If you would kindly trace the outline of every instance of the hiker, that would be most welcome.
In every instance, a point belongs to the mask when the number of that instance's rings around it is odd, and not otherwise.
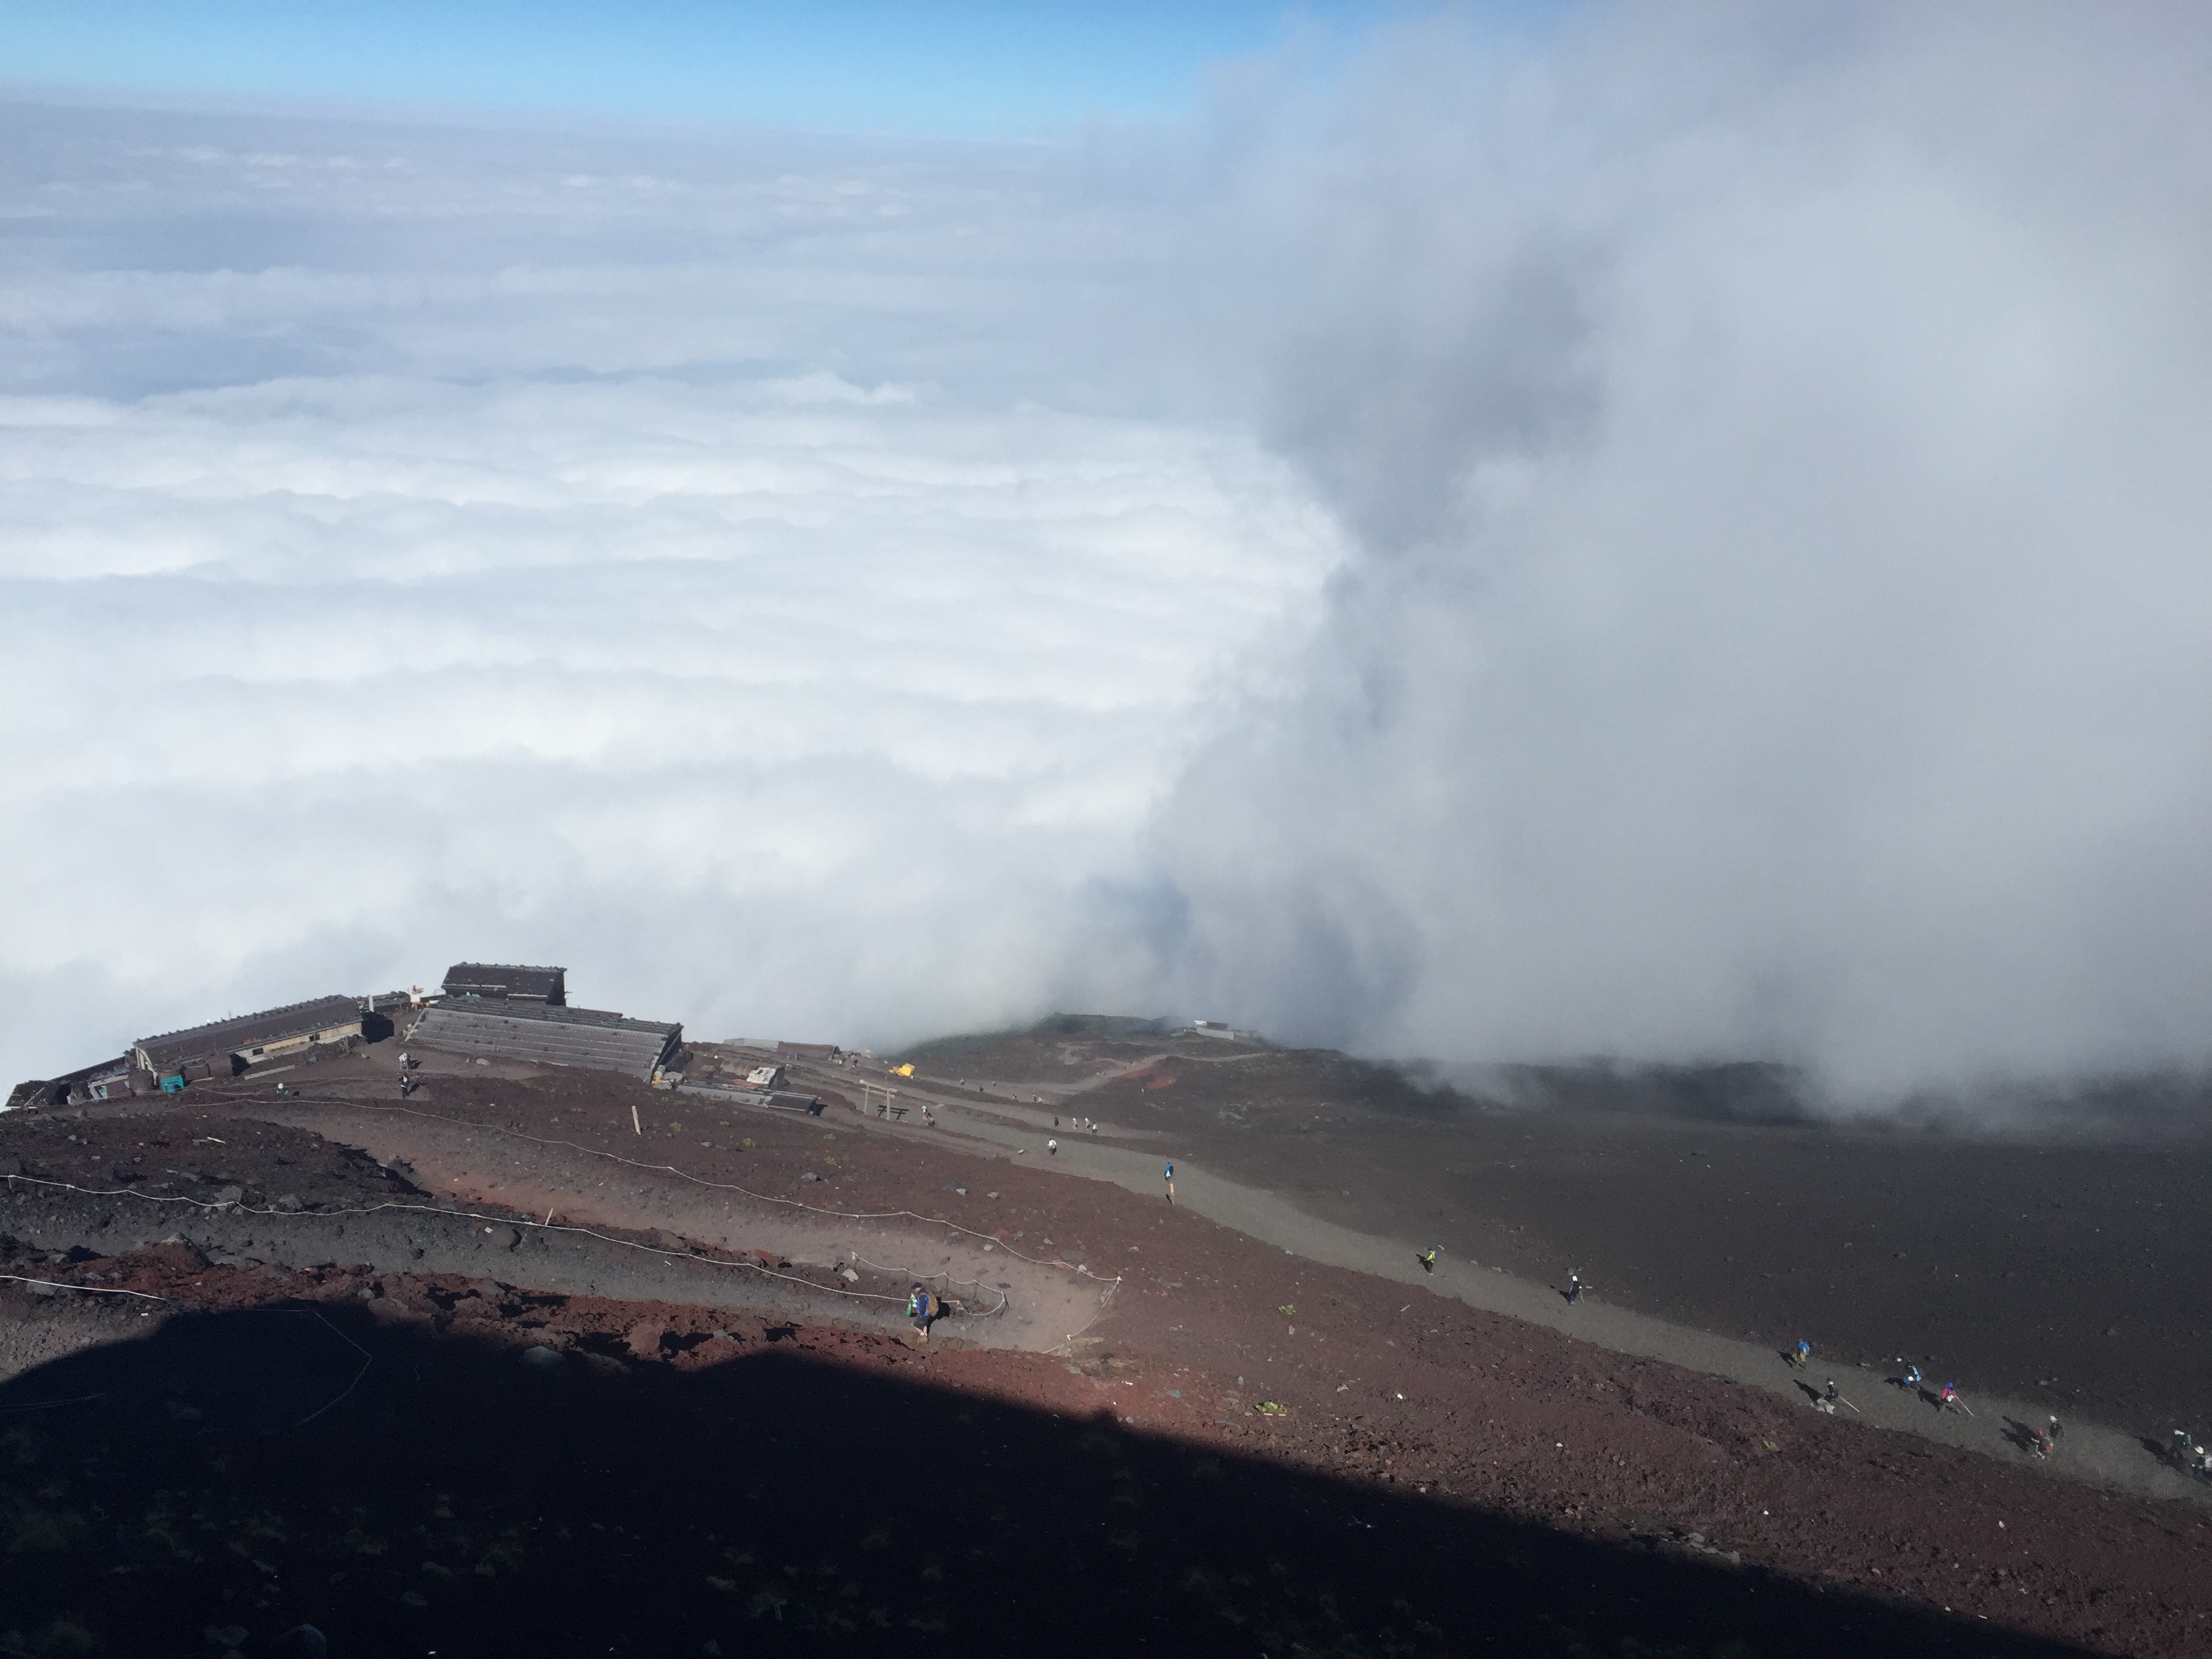
[[[1905,1374],[1898,1380],[1899,1386],[1916,1389],[1923,1386],[1923,1374],[1917,1364],[1907,1365]]]
[[[1438,1251],[1434,1247],[1418,1254],[1417,1258],[1425,1273],[1433,1273]]]
[[[1571,1304],[1578,1304],[1583,1293],[1583,1286],[1577,1272],[1571,1272],[1568,1288],[1565,1293],[1565,1298]]]
[[[2049,1429],[2039,1428],[2031,1431],[2032,1448],[2038,1458],[2047,1458],[2055,1449],[2055,1443]]]
[[[922,1285],[916,1283],[911,1286],[907,1311],[920,1340],[926,1342],[931,1323],[938,1311],[937,1301],[933,1293]]]
[[[1056,1156],[1057,1142],[1055,1139],[1048,1139],[1048,1155]]]
[[[1955,1382],[1948,1382],[1943,1385],[1940,1397],[1942,1408],[1948,1410],[1964,1407]]]
[[[2045,1437],[2051,1450],[2055,1451],[2057,1443],[2063,1435],[2063,1427],[2057,1415],[2054,1413],[2050,1415]]]
[[[1174,1172],[1174,1166],[1171,1162],[1166,1164],[1164,1171],[1165,1188],[1165,1200],[1172,1205],[1175,1199]]]
[[[1053,1120],[1053,1126],[1056,1131],[1060,1126],[1060,1119],[1056,1115]]]
[[[1808,1340],[1801,1339],[1797,1343],[1794,1351],[1789,1357],[1789,1363],[1796,1368],[1802,1368],[1809,1364],[1811,1346]]]
[[[1832,1405],[1839,1398],[1838,1385],[1833,1378],[1829,1378],[1826,1386],[1825,1399]]]

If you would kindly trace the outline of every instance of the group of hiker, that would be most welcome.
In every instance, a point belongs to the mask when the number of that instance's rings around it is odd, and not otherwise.
[[[1962,1397],[1955,1382],[1945,1382],[1939,1389],[1932,1387],[1918,1365],[1900,1358],[1901,1374],[1888,1379],[1891,1386],[1916,1392],[1945,1412],[1958,1411],[1972,1418],[1973,1413]],[[2055,1455],[2064,1431],[2057,1414],[2051,1413],[2045,1426],[2026,1428],[2027,1448],[2040,1459]],[[1812,1346],[1808,1340],[1800,1339],[1793,1349],[1785,1353],[1785,1359],[1795,1369],[1808,1369],[1811,1362]],[[1825,1393],[1814,1400],[1814,1407],[1832,1414],[1839,1396],[1836,1382],[1832,1378],[1826,1383]],[[1840,1401],[1844,1406],[1851,1406],[1848,1400]]]
[[[1939,1389],[1930,1386],[1919,1366],[1900,1359],[1903,1373],[1889,1380],[1893,1386],[1918,1392],[1943,1412],[1960,1412],[1973,1417],[1955,1382],[1945,1382]],[[2198,1443],[2184,1431],[2176,1430],[2172,1460],[2179,1466],[2212,1480],[2212,1449]],[[2045,1426],[2027,1430],[2028,1447],[2039,1459],[2055,1455],[2064,1431],[2059,1418],[2053,1413]],[[1837,1382],[1832,1377],[1813,1398],[1813,1408],[1832,1416],[1838,1403],[1856,1413],[1860,1408],[1840,1395]],[[1801,1339],[1783,1357],[1793,1370],[1809,1370],[1814,1349],[1809,1340]],[[1578,1272],[1570,1272],[1562,1297],[1568,1304],[1579,1304],[1587,1288]],[[1418,1253],[1415,1258],[1425,1273],[1433,1273],[1439,1251],[1432,1248]]]
[[[1932,1389],[1919,1365],[1900,1358],[1901,1374],[1887,1379],[1892,1386],[1917,1392],[1944,1412],[1958,1411],[1972,1417],[1954,1381]],[[2185,1431],[2176,1429],[2169,1451],[2171,1461],[2183,1471],[2212,1480],[2212,1450]],[[926,1342],[931,1324],[943,1313],[942,1302],[919,1281],[911,1286],[906,1311],[919,1340]],[[2039,1459],[2055,1455],[2064,1431],[2059,1417],[2052,1413],[2045,1425],[2027,1430],[2027,1447]],[[1812,1400],[1814,1409],[1832,1416],[1839,1404],[1856,1413],[1860,1408],[1841,1395],[1837,1381],[1831,1377]],[[1814,1350],[1809,1339],[1801,1339],[1783,1356],[1792,1370],[1809,1370]],[[1579,1304],[1587,1287],[1577,1271],[1571,1271],[1562,1295],[1570,1304]],[[1415,1259],[1425,1275],[1435,1273],[1440,1252],[1437,1246],[1417,1252]],[[1170,1161],[1164,1168],[1166,1202],[1175,1201],[1174,1166]],[[1048,1151],[1057,1152],[1056,1140],[1048,1140]]]
[[[1906,1367],[1901,1376],[1890,1379],[1893,1386],[1918,1392],[1924,1397],[1930,1397],[1930,1387],[1919,1367],[1900,1358],[1899,1363]],[[1965,1404],[1955,1382],[1947,1382],[1932,1396],[1940,1409],[1962,1411],[1971,1418],[1972,1412]],[[1800,1364],[1809,1360],[1810,1345],[1801,1340],[1798,1345]],[[2055,1426],[2058,1419],[2054,1416],[2051,1420]]]

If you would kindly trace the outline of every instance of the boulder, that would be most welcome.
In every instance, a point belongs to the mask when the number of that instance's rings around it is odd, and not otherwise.
[[[190,1240],[179,1234],[173,1233],[159,1242],[157,1249],[169,1255],[191,1270],[202,1270],[210,1265],[208,1257]]]

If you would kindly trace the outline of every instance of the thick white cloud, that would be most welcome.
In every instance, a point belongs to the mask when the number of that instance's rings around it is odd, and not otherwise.
[[[1454,24],[1412,32],[1364,67],[1349,94],[1242,155],[1249,227],[1311,250],[1310,279],[1286,310],[1266,429],[1325,489],[1363,546],[1294,697],[1231,732],[1195,769],[1158,843],[1188,912],[1164,959],[1241,1018],[1384,1049],[1468,1058],[1769,1056],[1810,1063],[1844,1094],[2208,1060],[2212,984],[2212,33],[2194,12],[1909,9],[1595,14],[1538,52],[1472,52]],[[1294,197],[1249,185],[1296,173]]]
[[[1011,1014],[1085,988],[1115,944],[1076,950],[1097,884],[1130,879],[1142,823],[1237,692],[1253,641],[1304,623],[1342,545],[1290,469],[1233,423],[1101,412],[1054,400],[1051,371],[1093,355],[1079,339],[1029,378],[999,360],[1060,330],[1040,294],[1007,307],[996,258],[957,245],[1012,230],[981,163],[890,216],[855,209],[893,193],[843,157],[806,174],[780,156],[678,151],[691,182],[592,181],[498,135],[437,134],[441,166],[339,167],[268,146],[377,140],[272,124],[259,149],[133,132],[102,149],[98,114],[18,110],[18,124],[73,154],[76,173],[18,182],[18,212],[45,227],[46,257],[19,259],[0,301],[27,349],[0,410],[0,586],[4,586],[6,973],[16,998],[3,1057],[19,1073],[53,1069],[161,1026],[291,995],[424,981],[462,955],[569,963],[580,999],[681,1018],[702,1032],[806,1030],[859,1040]],[[269,189],[284,203],[236,234],[285,261],[252,268],[217,233],[243,193]]]
[[[1210,1014],[1375,1051],[1459,1060],[1769,1056],[1807,1062],[1842,1094],[2212,1060],[2212,574],[2211,30],[2189,11],[1591,8],[1536,42],[1503,46],[1455,14],[1391,27],[1322,76],[1291,58],[1236,68],[1203,124],[1026,148],[657,138],[46,109],[2,109],[0,681],[9,698],[5,1063],[36,1071],[161,1024],[283,994],[422,977],[463,953],[569,961],[581,996],[693,1023],[882,1038],[1076,1003]]]

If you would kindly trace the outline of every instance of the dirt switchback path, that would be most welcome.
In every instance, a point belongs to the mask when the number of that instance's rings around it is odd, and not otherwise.
[[[1934,1389],[1905,1386],[1894,1374],[1852,1365],[1839,1371],[1822,1355],[1804,1370],[1793,1369],[1778,1349],[1613,1305],[1599,1294],[1569,1304],[1563,1285],[1546,1285],[1443,1255],[1427,1270],[1403,1243],[1334,1223],[1273,1192],[1240,1182],[1183,1158],[1176,1158],[1178,1206],[1303,1259],[1330,1264],[1553,1329],[1626,1355],[1657,1359],[1759,1389],[1808,1408],[1832,1373],[1850,1414],[1863,1423],[1975,1451],[2024,1470],[2212,1510],[2212,1486],[2183,1474],[2156,1455],[2138,1432],[2069,1413],[2067,1457],[2046,1461],[2034,1456],[2027,1429],[2043,1425],[2048,1413],[2032,1401],[1975,1395],[1960,1409],[1944,1409]],[[1040,1164],[1055,1174],[1107,1182],[1141,1196],[1164,1196],[1164,1152],[1131,1148],[1126,1132],[1098,1137],[1064,1129],[1056,1133],[1057,1150]],[[975,1105],[940,1092],[932,1094],[942,1131],[989,1148],[1039,1150],[1045,1133],[1014,1113],[1048,1110]]]
[[[849,1263],[873,1274],[984,1287],[1004,1294],[1003,1316],[960,1322],[959,1335],[985,1346],[1033,1348],[1055,1347],[1094,1321],[1113,1285],[1061,1262],[1034,1261],[991,1238],[907,1214],[840,1214],[827,1206],[763,1196],[731,1182],[666,1168],[510,1127],[449,1119],[426,1108],[335,1103],[289,1109],[258,1108],[255,1115],[363,1148],[384,1162],[403,1161],[419,1184],[465,1202],[495,1203],[519,1212],[635,1231],[658,1231],[728,1250],[762,1251],[833,1271]]]

